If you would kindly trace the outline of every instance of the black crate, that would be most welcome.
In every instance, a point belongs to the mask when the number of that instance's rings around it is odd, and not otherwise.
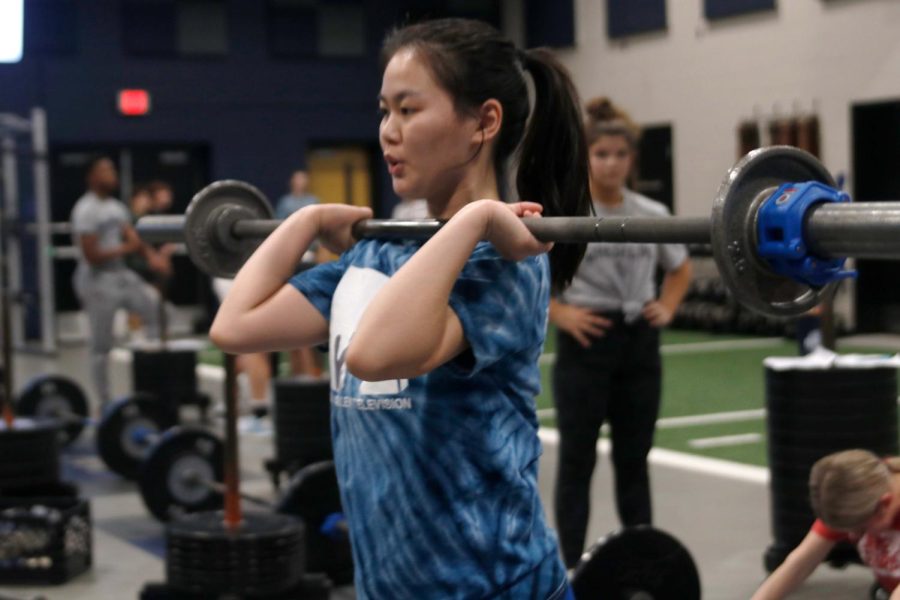
[[[92,565],[92,525],[89,502],[72,494],[75,488],[62,484],[55,488],[47,487],[40,490],[40,496],[10,496],[0,497],[0,584],[27,583],[62,584],[87,570]]]

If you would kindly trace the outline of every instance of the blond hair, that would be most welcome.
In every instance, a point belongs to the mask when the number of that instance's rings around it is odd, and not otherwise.
[[[868,450],[854,449],[832,454],[822,458],[813,465],[809,479],[810,501],[815,515],[831,528],[848,531],[861,528],[876,512],[880,498],[890,490],[890,481],[893,474],[900,471],[900,459],[895,458],[883,460]]]
[[[596,97],[586,104],[585,134],[588,145],[592,145],[602,136],[611,135],[624,137],[633,151],[637,151],[637,145],[640,138],[640,128],[623,109],[617,106],[607,97]]]

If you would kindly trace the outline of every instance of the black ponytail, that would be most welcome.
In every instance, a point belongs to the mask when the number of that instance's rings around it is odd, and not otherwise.
[[[546,49],[519,51],[495,29],[483,22],[463,19],[440,19],[407,26],[393,31],[387,36],[382,49],[382,67],[402,48],[413,48],[422,57],[439,83],[452,97],[457,111],[462,114],[478,108],[489,99],[496,99],[503,107],[503,122],[494,149],[493,163],[498,185],[506,181],[505,171],[508,160],[519,146],[519,164],[516,185],[520,199],[542,203],[544,216],[586,216],[591,206],[588,178],[588,157],[577,94],[566,70]],[[584,254],[585,244],[558,244],[549,252],[553,290],[558,293],[570,283]],[[528,91],[522,69],[531,73],[535,86],[535,107],[529,112]]]
[[[591,204],[588,174],[588,153],[584,135],[577,93],[565,69],[547,50],[538,48],[520,53],[524,68],[533,76],[535,91],[535,106],[519,154],[519,164],[516,183],[519,196],[523,199],[539,201],[544,207],[543,216],[587,216]],[[569,285],[583,257],[587,245],[556,243],[550,253],[550,259],[553,287],[557,293]]]

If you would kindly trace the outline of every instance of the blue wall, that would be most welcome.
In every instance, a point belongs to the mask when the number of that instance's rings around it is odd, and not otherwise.
[[[267,54],[265,1],[227,0],[229,51],[223,58],[139,58],[126,54],[122,40],[122,3],[117,0],[75,0],[75,52],[59,56],[26,56],[20,64],[0,65],[0,111],[26,114],[33,105],[47,110],[50,144],[73,143],[201,142],[210,145],[212,179],[239,178],[255,183],[272,198],[283,191],[289,171],[302,163],[310,142],[377,142],[376,96],[380,85],[377,53],[381,38],[401,11],[392,4],[366,0],[367,54],[360,58],[275,60]],[[119,115],[114,104],[117,90],[133,87],[147,89],[152,97],[152,112],[144,118],[126,118]],[[386,176],[379,181],[387,204],[394,202]]]

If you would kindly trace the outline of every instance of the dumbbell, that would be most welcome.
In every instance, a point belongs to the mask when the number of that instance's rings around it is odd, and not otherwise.
[[[66,446],[74,442],[80,435],[85,426],[94,422],[88,415],[89,408],[87,399],[82,389],[74,380],[58,375],[41,375],[31,379],[17,396],[15,403],[15,413],[20,416],[29,417],[39,420],[51,420],[62,421],[59,437],[61,446]]]
[[[698,570],[688,550],[672,535],[647,525],[623,528],[601,539],[584,554],[573,572],[571,583],[573,593],[578,600],[598,600],[612,598],[627,600],[699,600],[701,596],[700,581]]]

